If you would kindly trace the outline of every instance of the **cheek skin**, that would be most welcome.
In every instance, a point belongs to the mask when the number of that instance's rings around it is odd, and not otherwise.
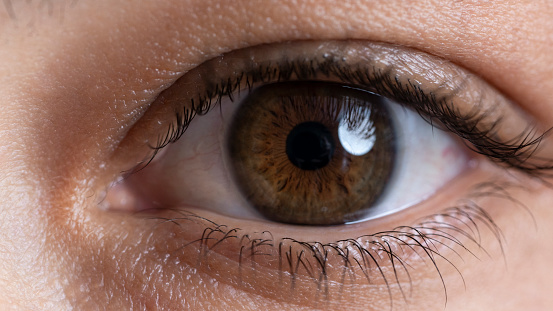
[[[0,91],[2,95],[0,163],[1,230],[4,237],[0,243],[3,265],[0,286],[3,290],[0,303],[11,308],[19,303],[24,309],[69,309],[68,300],[77,310],[109,305],[116,309],[127,309],[131,306],[162,304],[175,308],[220,309],[291,309],[284,302],[266,301],[266,296],[238,290],[229,284],[222,284],[184,264],[171,275],[164,272],[163,258],[157,258],[147,233],[151,225],[141,225],[127,214],[107,214],[96,209],[97,201],[92,199],[120,169],[111,165],[110,156],[132,122],[140,115],[153,96],[177,75],[216,54],[246,45],[283,40],[316,38],[359,38],[394,42],[412,46],[446,57],[480,74],[497,85],[545,123],[550,124],[553,117],[550,95],[553,88],[553,54],[549,53],[552,29],[551,8],[546,2],[520,1],[516,7],[496,1],[471,7],[452,1],[403,8],[404,2],[376,2],[370,6],[360,2],[346,2],[343,8],[337,8],[334,1],[282,1],[268,9],[248,0],[232,8],[215,5],[214,1],[201,2],[144,1],[138,6],[124,8],[129,3],[104,1],[80,2],[65,16],[63,28],[57,20],[46,20],[29,36],[25,27],[15,28],[3,18],[0,55]],[[553,257],[551,209],[547,202],[553,202],[551,189],[542,188],[516,196],[531,208],[539,229],[534,231],[531,220],[522,221],[502,211],[502,203],[490,204],[494,218],[505,232],[507,269],[496,268],[502,264],[498,256],[459,263],[468,286],[466,291],[455,282],[447,309],[456,310],[521,309],[530,305],[539,310],[552,306],[550,273],[539,273],[552,270],[547,259]],[[416,296],[413,303],[441,310],[443,306],[428,305],[424,296]],[[440,292],[439,285],[432,284],[425,293]],[[364,297],[359,303],[372,304],[371,297]],[[181,286],[171,289],[175,277]],[[142,293],[155,294],[161,288],[160,298]],[[98,168],[106,162],[107,172]],[[426,27],[430,20],[435,28]],[[523,23],[518,16],[527,16]],[[216,19],[204,16],[222,16]]]

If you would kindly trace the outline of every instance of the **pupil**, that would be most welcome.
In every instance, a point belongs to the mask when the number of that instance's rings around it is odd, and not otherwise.
[[[305,170],[315,170],[325,167],[330,161],[334,153],[335,145],[331,132],[322,124],[317,122],[304,122],[294,127],[290,132],[286,141],[286,152],[290,161],[299,168]]]

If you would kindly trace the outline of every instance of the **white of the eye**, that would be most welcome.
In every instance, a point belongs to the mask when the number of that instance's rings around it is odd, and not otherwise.
[[[451,134],[435,128],[429,124],[415,112],[404,107],[386,98],[381,102],[389,108],[395,131],[397,151],[394,171],[385,191],[375,205],[367,210],[366,214],[358,220],[350,223],[355,223],[382,217],[399,211],[426,200],[466,169],[469,162],[463,146],[454,140]]]
[[[172,146],[164,160],[168,175],[174,175],[176,182],[170,184],[168,192],[174,194],[189,206],[208,207],[213,210],[231,217],[250,219],[264,218],[242,196],[230,173],[232,165],[223,153],[225,149],[225,135],[242,96],[236,96],[234,104],[228,99],[224,99],[219,109],[211,112],[194,120],[184,136]],[[468,160],[463,145],[454,140],[451,134],[435,129],[421,118],[417,113],[389,100],[385,99],[378,103],[385,105],[390,111],[396,137],[397,155],[395,161],[395,168],[391,178],[387,183],[385,191],[376,204],[372,206],[354,223],[382,217],[394,213],[418,203],[430,197],[467,168]],[[370,136],[372,125],[362,122],[351,131],[340,123],[342,130],[340,141],[351,154],[362,154],[366,149],[373,148],[375,141],[359,135],[359,129],[365,129],[365,137]]]
[[[356,156],[362,156],[372,150],[376,140],[374,133],[375,131],[373,123],[370,118],[371,112],[369,109],[362,109],[365,116],[364,121],[360,124],[354,127],[349,126],[347,119],[343,118],[340,122],[338,129],[338,137],[343,148],[349,153]]]

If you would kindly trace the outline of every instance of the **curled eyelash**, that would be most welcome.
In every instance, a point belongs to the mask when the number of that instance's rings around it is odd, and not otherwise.
[[[536,177],[549,177],[553,168],[553,160],[537,156],[540,145],[551,130],[540,133],[537,128],[529,126],[523,130],[516,136],[506,140],[502,138],[499,130],[502,124],[502,116],[491,120],[489,115],[497,115],[494,109],[483,110],[477,103],[469,112],[462,112],[451,102],[456,93],[439,96],[435,92],[424,90],[421,85],[409,79],[403,82],[400,77],[391,75],[392,69],[363,68],[359,65],[355,67],[343,66],[330,57],[322,61],[314,60],[284,60],[276,64],[261,65],[237,76],[208,85],[205,92],[189,99],[189,103],[175,113],[175,121],[171,123],[166,133],[158,138],[157,143],[151,147],[153,153],[134,170],[141,170],[150,163],[161,149],[179,140],[195,117],[204,115],[220,104],[225,97],[234,102],[234,95],[245,91],[249,92],[259,83],[313,80],[321,76],[325,78],[334,77],[355,87],[365,89],[369,86],[380,95],[390,98],[416,111],[432,126],[452,133],[463,139],[464,143],[473,151],[484,156],[501,165],[519,170]]]
[[[472,110],[465,114],[461,113],[453,104],[447,104],[448,98],[437,98],[435,94],[425,95],[424,91],[417,85],[410,81],[404,85],[396,78],[397,89],[392,91],[395,98],[411,99],[411,105],[425,121],[434,127],[450,132],[461,138],[466,146],[473,151],[486,157],[496,163],[504,165],[509,168],[513,168],[535,177],[549,177],[553,176],[550,172],[553,168],[553,159],[536,156],[541,143],[550,133],[553,127],[541,133],[535,126],[528,126],[517,135],[505,141],[501,137],[499,129],[503,122],[502,116],[490,122],[488,116],[496,111],[480,111],[477,104]],[[383,75],[382,79],[390,79]],[[413,96],[414,92],[419,96]]]
[[[462,260],[465,254],[479,259],[479,254],[492,257],[483,247],[482,238],[484,230],[491,232],[505,259],[503,250],[505,241],[501,230],[492,218],[478,202],[482,198],[493,198],[507,201],[528,211],[526,207],[509,194],[509,187],[521,186],[508,183],[486,182],[476,186],[469,196],[439,213],[423,218],[411,226],[400,226],[388,231],[383,231],[357,237],[329,242],[305,241],[291,237],[275,239],[270,232],[247,232],[240,228],[230,228],[185,210],[171,210],[173,217],[148,217],[157,222],[156,228],[172,224],[179,228],[186,228],[188,222],[200,224],[205,228],[196,238],[169,251],[172,256],[183,256],[198,255],[197,266],[209,266],[210,256],[221,248],[231,245],[237,266],[240,278],[239,283],[244,282],[241,277],[243,270],[256,270],[268,258],[278,261],[279,283],[289,284],[291,292],[295,292],[297,282],[306,280],[315,285],[318,293],[326,300],[332,295],[330,283],[339,279],[341,288],[337,291],[342,293],[345,285],[357,283],[360,276],[367,285],[381,284],[388,291],[390,310],[394,305],[394,296],[399,295],[407,304],[413,290],[412,272],[422,263],[430,266],[435,270],[443,288],[446,305],[448,297],[447,284],[442,272],[442,264],[454,268],[464,286],[464,278],[452,259],[451,254]]]

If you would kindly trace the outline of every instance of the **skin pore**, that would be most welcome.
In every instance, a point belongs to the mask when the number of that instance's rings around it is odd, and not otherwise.
[[[109,184],[144,157],[149,147],[131,135],[138,126],[159,94],[192,69],[223,53],[267,43],[304,40],[353,39],[396,44],[443,58],[477,75],[513,101],[542,130],[553,126],[553,19],[553,1],[324,1],[245,1],[191,0],[83,1],[4,1],[7,10],[0,10],[0,141],[0,234],[0,310],[9,309],[111,309],[272,310],[341,308],[367,310],[389,310],[391,299],[396,310],[547,310],[552,304],[553,226],[553,190],[541,181],[518,172],[507,171],[478,156],[479,166],[450,183],[426,202],[405,211],[373,221],[346,226],[329,235],[330,228],[305,228],[231,218],[201,209],[194,211],[216,223],[253,232],[271,231],[274,241],[286,236],[309,242],[325,236],[321,243],[394,229],[398,226],[415,225],[422,218],[440,213],[473,193],[475,184],[491,181],[507,185],[509,199],[485,196],[479,203],[504,235],[499,240],[484,224],[481,228],[481,248],[460,238],[468,251],[458,245],[442,253],[451,263],[438,259],[443,281],[428,261],[409,261],[411,282],[401,279],[412,292],[404,299],[393,281],[391,295],[380,279],[371,284],[359,281],[344,287],[331,283],[331,294],[324,299],[309,281],[300,281],[292,291],[289,283],[277,284],[278,275],[269,263],[247,271],[241,284],[235,263],[229,254],[234,248],[229,243],[205,265],[198,264],[198,255],[175,252],[186,241],[192,240],[206,225],[188,223],[177,230],[129,212],[98,209],[102,194]],[[553,159],[546,136],[541,156]],[[163,133],[148,133],[154,137]]]

